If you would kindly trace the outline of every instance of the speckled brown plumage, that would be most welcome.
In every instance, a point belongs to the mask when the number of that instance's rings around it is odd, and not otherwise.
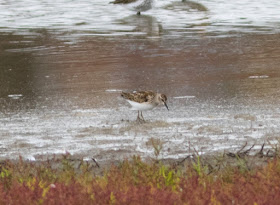
[[[129,100],[140,103],[147,102],[151,102],[156,95],[157,94],[151,91],[138,91],[140,92],[128,93],[122,92],[121,96],[126,99]]]
[[[122,92],[120,95],[130,103],[132,107],[131,109],[133,110],[137,110],[138,112],[137,121],[139,122],[143,122],[145,121],[142,113],[143,110],[150,110],[157,106],[161,104],[164,105],[169,111],[169,109],[166,103],[167,99],[166,95],[158,93],[156,93],[152,91],[141,91],[137,92],[130,93]]]

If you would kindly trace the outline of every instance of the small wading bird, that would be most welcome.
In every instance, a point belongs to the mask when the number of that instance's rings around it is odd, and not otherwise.
[[[127,93],[123,92],[122,91],[121,96],[129,102],[132,107],[131,106],[131,110],[137,110],[138,112],[137,121],[139,122],[143,122],[145,121],[142,114],[142,111],[146,110],[150,110],[160,104],[165,105],[168,111],[169,110],[167,105],[166,103],[167,99],[166,95],[149,91],[138,91],[140,92]]]
[[[139,15],[142,13],[140,12],[146,11],[152,8],[154,0],[116,0],[112,2],[109,3],[118,4],[119,4],[126,7],[131,10],[133,10],[137,12],[137,15]]]

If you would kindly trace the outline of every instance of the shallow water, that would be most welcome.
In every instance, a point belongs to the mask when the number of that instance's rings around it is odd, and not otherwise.
[[[186,156],[196,150],[202,153],[239,149],[246,141],[248,145],[256,144],[256,150],[265,142],[275,143],[279,134],[280,122],[279,118],[280,54],[280,22],[280,1],[237,1],[233,3],[226,1],[200,1],[194,2],[166,1],[158,1],[154,9],[138,16],[122,7],[109,4],[103,0],[87,1],[4,1],[0,2],[0,138],[0,158],[16,158],[20,155],[31,160],[38,159],[45,155],[58,154],[69,152],[89,159],[93,157],[99,160],[116,160],[136,154],[146,157],[154,157],[153,139],[163,146],[160,158],[178,158]],[[139,125],[135,122],[136,112],[128,110],[129,106],[119,95],[120,91],[151,90],[164,93],[168,96],[169,113],[163,106],[144,113],[147,123]]]

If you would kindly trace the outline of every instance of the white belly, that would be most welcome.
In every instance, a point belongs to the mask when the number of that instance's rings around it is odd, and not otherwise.
[[[140,110],[138,111],[150,110],[154,108],[155,107],[157,106],[155,104],[145,103],[138,103],[133,101],[127,100],[130,104],[132,106],[131,109],[132,110]]]

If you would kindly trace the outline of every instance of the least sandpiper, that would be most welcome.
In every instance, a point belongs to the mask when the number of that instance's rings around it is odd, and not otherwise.
[[[165,94],[156,93],[151,91],[138,91],[140,92],[127,93],[123,92],[122,91],[121,96],[129,102],[132,107],[131,106],[131,110],[137,110],[138,112],[137,121],[142,122],[144,122],[145,121],[142,114],[142,111],[146,110],[150,110],[160,104],[165,105],[165,106],[169,111],[167,104],[166,105],[167,98]]]
[[[110,3],[123,5],[124,6],[131,10],[132,10],[136,11],[139,16],[142,11],[146,11],[152,8],[154,0],[116,0]]]

